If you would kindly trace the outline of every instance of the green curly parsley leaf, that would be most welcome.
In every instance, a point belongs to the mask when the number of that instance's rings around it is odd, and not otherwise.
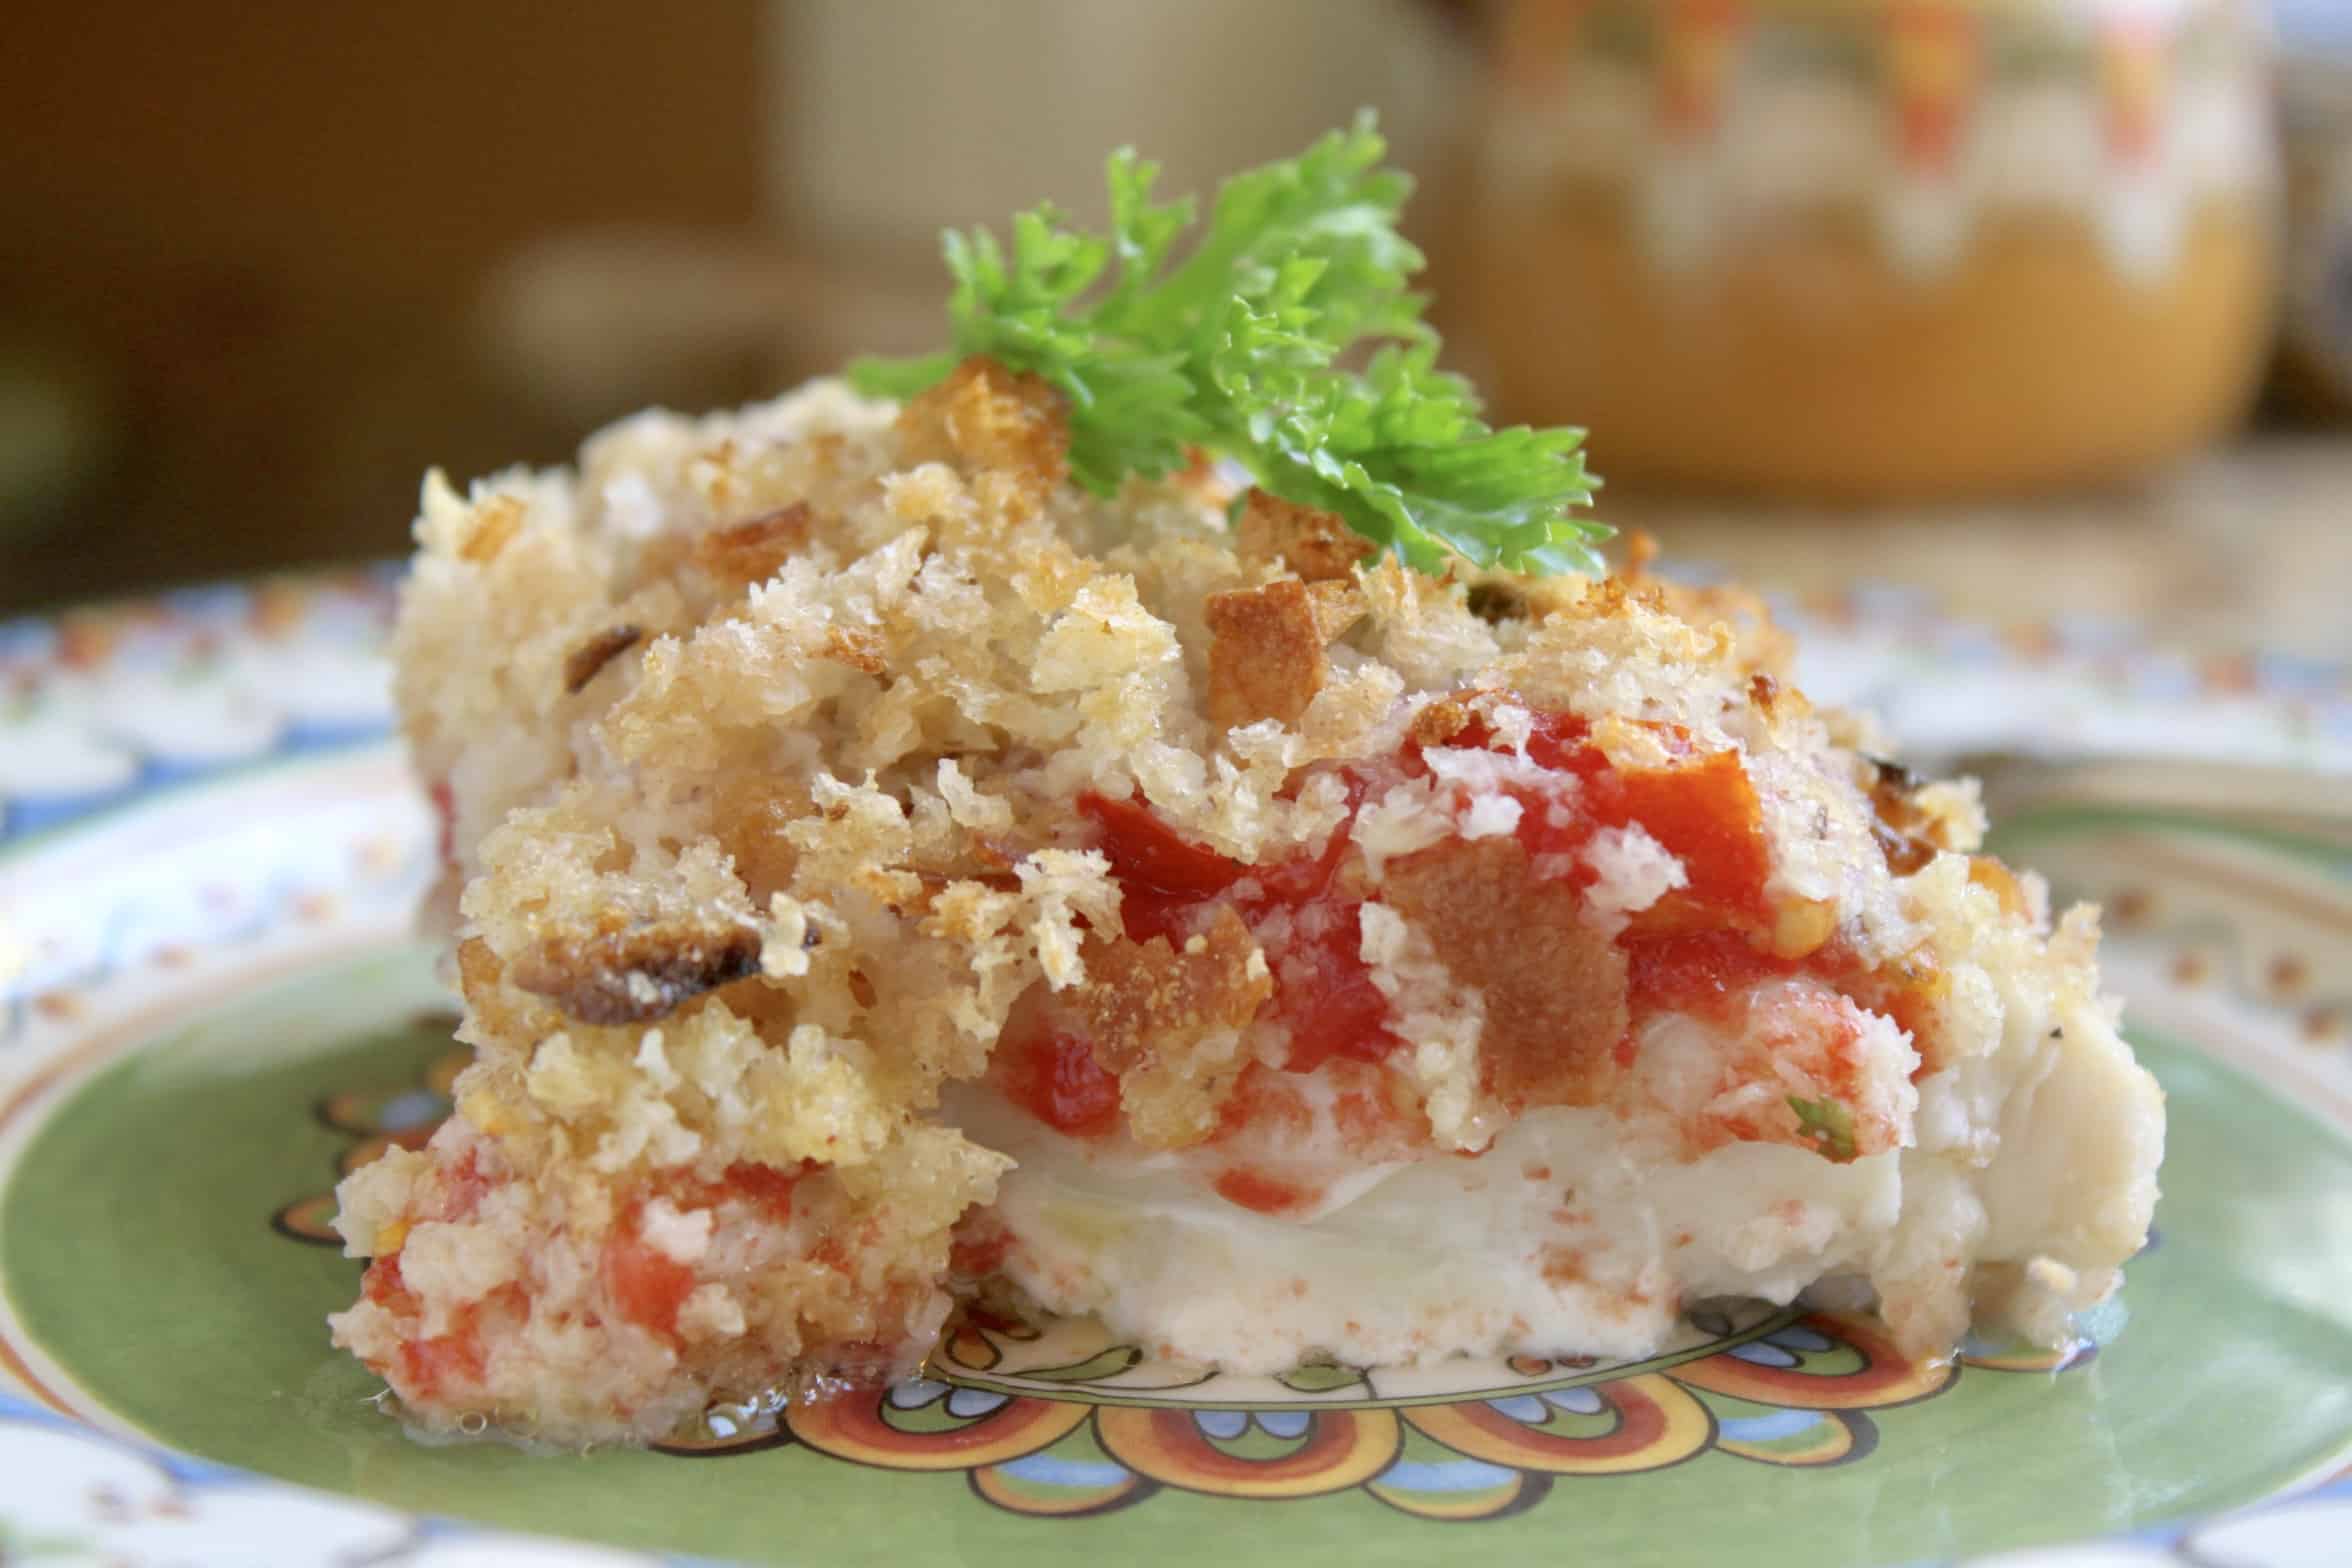
[[[1611,531],[1567,509],[1589,503],[1596,482],[1583,468],[1580,430],[1491,429],[1468,382],[1436,367],[1437,336],[1422,318],[1425,300],[1406,286],[1425,260],[1394,226],[1411,181],[1380,164],[1386,147],[1368,114],[1298,156],[1226,179],[1199,230],[1192,201],[1155,202],[1156,166],[1123,149],[1109,160],[1110,233],[1079,232],[1050,204],[1015,217],[1006,243],[986,230],[946,234],[952,350],[915,360],[860,360],[849,372],[862,391],[904,398],[927,388],[973,354],[1043,377],[1069,400],[1072,476],[1095,493],[1112,494],[1126,475],[1160,476],[1183,467],[1196,447],[1237,461],[1274,495],[1329,510],[1413,567],[1437,573],[1452,559],[1518,571],[1599,573],[1594,545]],[[1365,342],[1381,345],[1361,369],[1342,368],[1341,357]]]
[[[1801,1135],[1814,1140],[1823,1156],[1841,1164],[1857,1158],[1852,1113],[1847,1106],[1834,1099],[1813,1101],[1790,1095],[1786,1101],[1798,1117]]]

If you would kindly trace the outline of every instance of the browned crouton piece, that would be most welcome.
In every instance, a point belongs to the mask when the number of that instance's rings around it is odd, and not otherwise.
[[[1533,879],[1525,849],[1514,837],[1492,837],[1472,841],[1452,840],[1395,861],[1386,869],[1384,900],[1424,932],[1456,982],[1480,989],[1485,998],[1484,1063],[1488,1089],[1507,1106],[1588,1105],[1603,1099],[1615,1073],[1614,1054],[1629,1025],[1627,961],[1623,949],[1579,918],[1580,896],[1566,881]]]
[[[966,468],[995,470],[1018,475],[1040,494],[1066,478],[1068,442],[1067,408],[1060,394],[1042,378],[1030,373],[1015,374],[991,359],[977,355],[964,361],[949,377],[910,400],[899,415],[899,430],[912,457],[919,461],[942,461]]]
[[[1253,589],[1230,591],[1209,596],[1203,609],[1211,634],[1208,709],[1212,722],[1227,728],[1272,718],[1293,724],[1327,678],[1326,645],[1365,612],[1363,598],[1352,584],[1284,579]]]
[[[1349,528],[1337,514],[1291,502],[1254,487],[1245,496],[1243,510],[1236,527],[1236,552],[1246,560],[1282,563],[1306,582],[1349,580],[1357,565],[1375,553],[1377,546]]]

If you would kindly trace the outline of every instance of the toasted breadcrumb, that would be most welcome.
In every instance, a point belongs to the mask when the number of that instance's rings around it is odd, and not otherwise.
[[[791,558],[806,548],[811,534],[809,505],[804,501],[796,501],[769,512],[703,533],[692,542],[691,559],[700,569],[719,581],[747,585],[766,581],[776,575]]]
[[[1099,941],[1088,955],[1089,983],[1079,997],[1097,1060],[1120,1078],[1120,1101],[1137,1140],[1147,1147],[1180,1147],[1206,1138],[1239,1069],[1239,1035],[1271,993],[1271,979],[1256,941],[1229,908],[1206,931],[1176,948],[1162,935],[1141,943],[1117,937]]]
[[[1307,583],[1351,581],[1357,568],[1373,556],[1375,547],[1332,513],[1284,500],[1254,486],[1245,494],[1234,537],[1234,550],[1246,562],[1282,566]]]
[[[1316,589],[1341,587],[1283,579],[1255,589],[1232,590],[1210,596],[1203,609],[1212,640],[1209,653],[1208,714],[1211,722],[1230,729],[1269,719],[1294,724],[1323,686],[1327,670],[1325,646],[1350,618],[1345,594],[1319,595]]]
[[[1614,1050],[1628,1029],[1626,954],[1582,918],[1582,902],[1566,883],[1531,877],[1526,851],[1515,838],[1449,840],[1396,861],[1385,873],[1386,902],[1431,935],[1437,957],[1459,981],[1478,988],[1485,1000],[1485,1027],[1481,1045],[1486,1087],[1500,1100],[1513,1105],[1587,1105],[1602,1097]]]

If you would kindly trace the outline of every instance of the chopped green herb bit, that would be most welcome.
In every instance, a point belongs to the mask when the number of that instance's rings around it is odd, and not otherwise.
[[[1829,1099],[1815,1101],[1790,1095],[1787,1102],[1798,1117],[1801,1134],[1813,1140],[1827,1158],[1840,1163],[1849,1162],[1856,1158],[1852,1112],[1842,1102]]]

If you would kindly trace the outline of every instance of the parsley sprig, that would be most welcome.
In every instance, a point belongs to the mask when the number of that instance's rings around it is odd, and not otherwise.
[[[1007,242],[985,229],[946,234],[952,349],[930,357],[853,364],[851,377],[866,392],[906,398],[939,381],[963,358],[978,354],[1041,376],[1069,399],[1072,477],[1095,493],[1112,494],[1126,474],[1159,476],[1184,467],[1196,447],[1237,461],[1275,495],[1328,510],[1415,568],[1436,573],[1456,556],[1478,566],[1533,572],[1600,572],[1593,545],[1611,531],[1566,509],[1588,503],[1596,483],[1583,466],[1580,430],[1491,429],[1468,382],[1435,366],[1438,340],[1408,282],[1425,258],[1395,227],[1411,180],[1381,165],[1386,147],[1369,114],[1291,158],[1227,178],[1195,236],[1195,203],[1152,199],[1159,167],[1123,149],[1109,159],[1110,232],[1080,231],[1050,203],[1014,217]],[[1341,365],[1351,347],[1378,343],[1360,370]]]

